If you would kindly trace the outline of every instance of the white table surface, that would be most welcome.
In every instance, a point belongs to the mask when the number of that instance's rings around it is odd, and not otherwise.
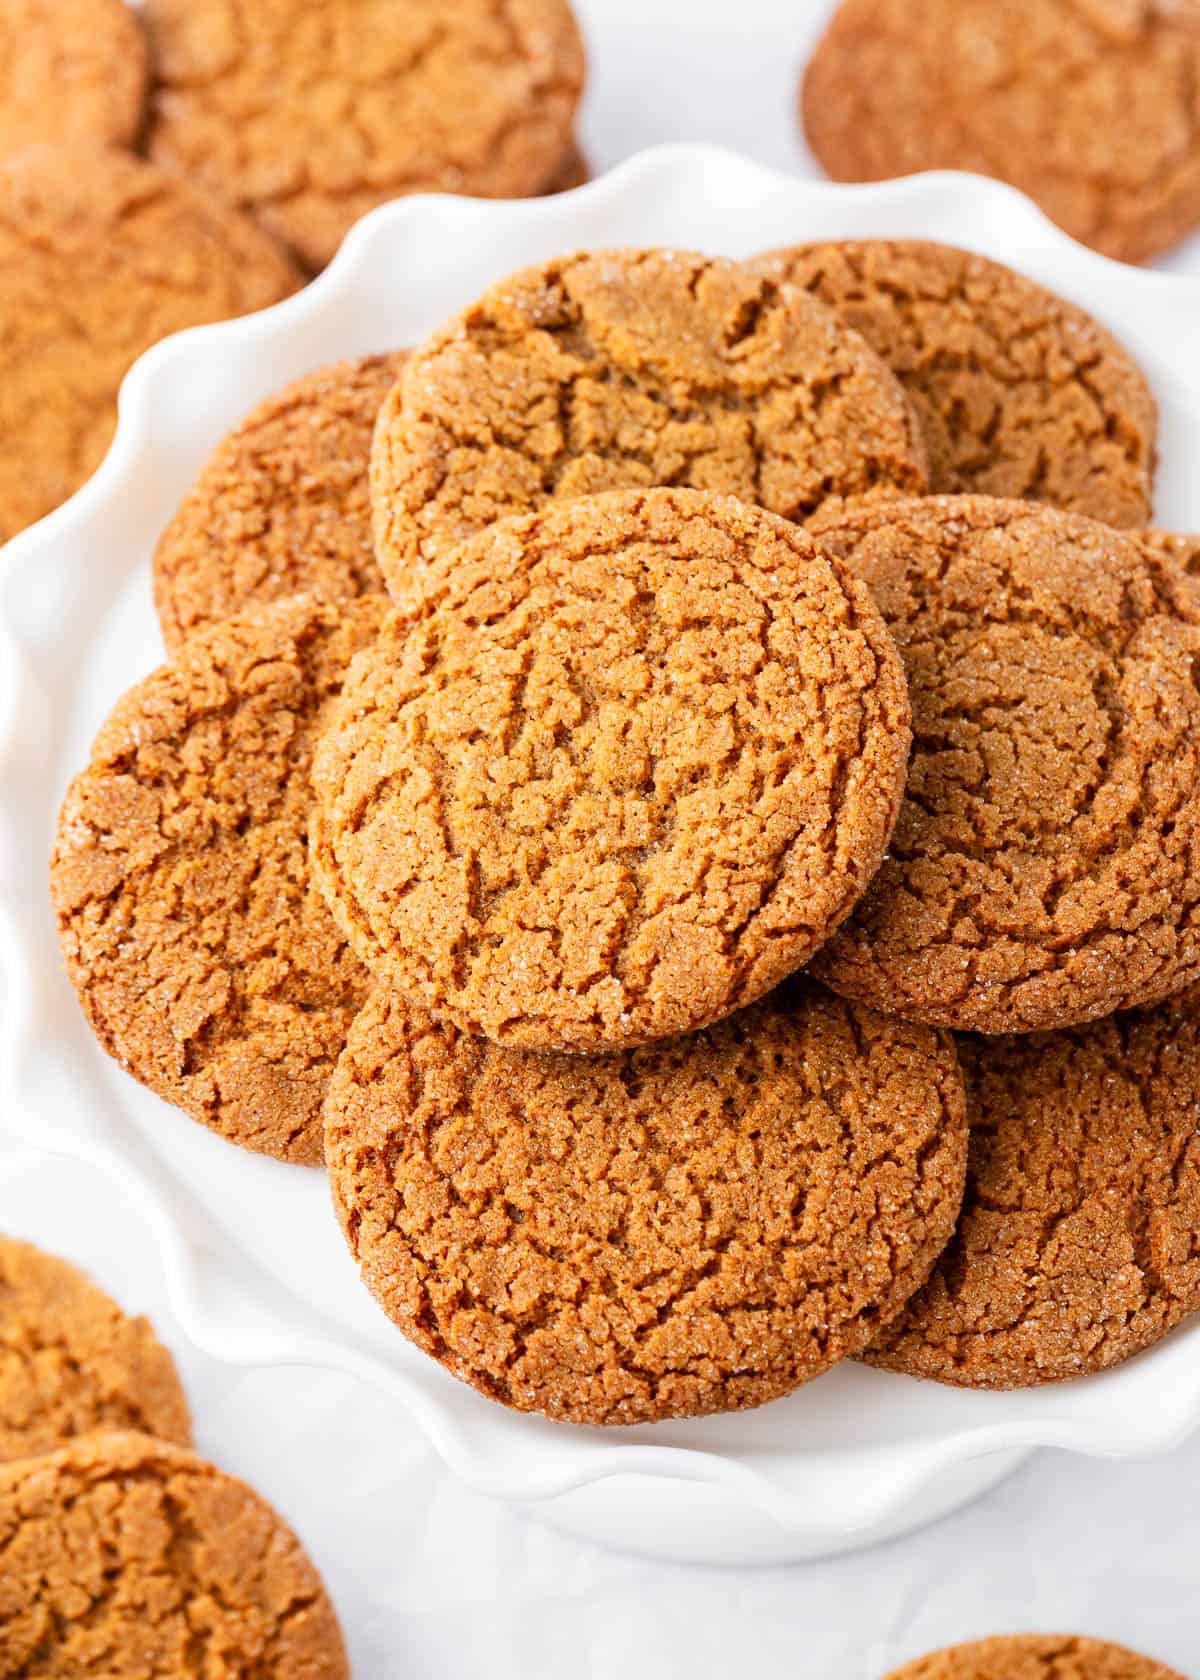
[[[758,1680],[869,1680],[895,1664],[941,1644],[1004,1630],[1084,1631],[1140,1646],[1200,1680],[1200,1435],[1168,1457],[1146,1462],[1096,1463],[1045,1451],[984,1500],[914,1537],[840,1560],[754,1573],[670,1567],[604,1554],[461,1490],[383,1398],[341,1376],[293,1371],[241,1371],[219,1365],[185,1344],[172,1318],[150,1232],[102,1179],[48,1157],[0,1156],[0,1226],[78,1259],[129,1308],[149,1313],[178,1357],[192,1401],[199,1449],[257,1486],[296,1526],[329,1582],[346,1629],[356,1680],[566,1680],[697,1680],[734,1673]],[[577,0],[591,47],[591,85],[582,125],[584,145],[598,171],[647,145],[682,139],[714,141],[791,171],[813,173],[794,121],[798,68],[829,7],[824,0]],[[1165,265],[1200,277],[1200,238]]]

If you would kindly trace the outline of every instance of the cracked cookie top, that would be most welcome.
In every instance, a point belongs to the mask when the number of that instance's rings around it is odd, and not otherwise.
[[[909,740],[908,703],[900,661],[866,589],[794,525],[729,498],[662,489],[578,499],[496,525],[430,570],[422,602],[392,615],[375,647],[356,660],[315,757],[314,866],[336,912],[364,962],[406,997],[496,1041],[540,1049],[606,1050],[700,1027],[757,998],[806,961],[855,904],[881,859],[902,791]]]
[[[185,182],[129,155],[92,148],[38,146],[0,161],[0,261],[9,277],[0,306],[0,433],[20,443],[0,455],[0,541],[6,540],[65,501],[100,464],[116,428],[118,387],[131,365],[152,344],[178,330],[260,309],[296,290],[302,278],[273,240],[245,218],[211,201]]]
[[[1077,515],[983,497],[950,497],[851,511],[821,527],[818,537],[869,585],[905,659],[913,710],[914,749],[906,795],[886,860],[854,916],[815,959],[815,972],[835,990],[912,1019],[990,1033],[1066,1026],[1169,995],[1200,975],[1200,607],[1180,568],[1140,541]]]
[[[550,501],[615,489],[678,486],[730,494],[801,523],[828,498],[925,491],[925,450],[914,415],[894,377],[861,337],[809,294],[723,260],[670,250],[625,250],[567,256],[507,278],[418,349],[380,414],[371,464],[378,556],[395,599],[420,582],[422,566],[500,517],[534,510]]]
[[[0,1532],[4,1547],[4,1590],[0,1600],[0,1680],[77,1680],[88,1674],[111,1680],[199,1680],[220,1673],[270,1680],[349,1680],[349,1669],[335,1612],[317,1571],[292,1531],[258,1494],[193,1454],[139,1433],[107,1432],[83,1439],[53,1454],[0,1464]]]
[[[805,288],[832,308],[865,338],[898,377],[918,415],[929,451],[931,489],[937,493],[976,493],[1040,501],[1124,527],[1142,525],[1150,518],[1157,429],[1156,402],[1143,374],[1123,347],[1087,313],[1000,264],[950,246],[918,240],[863,240],[797,246],[756,257],[748,267]]]
[[[15,0],[5,0],[0,10],[0,157],[34,144],[62,141],[83,146],[132,146],[139,135],[144,115],[148,74],[146,39],[137,14],[122,0]]]
[[[566,0],[338,0],[145,0],[156,69],[149,135],[151,155],[188,173],[253,214],[315,269],[329,262],[349,227],[368,211],[402,194],[439,191],[494,198],[535,196],[552,185],[570,151],[585,67],[581,38]]]
[[[868,1355],[872,1363],[962,1386],[1006,1389],[1072,1378],[1116,1364],[1156,1341],[1200,1306],[1200,1132],[1200,1021],[1193,1009],[1173,1004],[1056,1033],[959,1040],[971,1125],[967,1192],[958,1229],[927,1285]]]
[[[321,1161],[319,1111],[327,1079],[368,982],[310,877],[307,853],[312,743],[324,709],[341,687],[349,659],[372,639],[386,611],[382,596],[330,606],[299,597],[245,613],[190,638],[175,658],[125,695],[100,731],[87,768],[72,783],[62,809],[51,867],[51,886],[67,968],[99,1041],[126,1069],[154,1091],[242,1146],[305,1164]]]
[[[1184,1680],[1181,1676],[1155,1660],[1121,1646],[1081,1636],[1032,1634],[994,1637],[942,1649],[892,1671],[884,1680]]]
[[[365,1281],[405,1334],[461,1378],[505,1404],[577,1423],[625,1424],[751,1407],[783,1395],[867,1343],[921,1284],[951,1232],[962,1194],[966,1147],[965,1105],[950,1038],[845,1003],[803,981],[792,981],[758,1005],[698,1034],[599,1059],[508,1051],[438,1023],[381,987],[353,1028],[326,1101],[326,1145],[335,1205]]]
[[[22,1241],[0,1235],[0,1460],[33,1456],[56,1449],[69,1439],[99,1429],[134,1429],[187,1446],[191,1443],[187,1404],[172,1359],[145,1318],[130,1318],[72,1264]]]
[[[801,99],[805,136],[823,167],[837,181],[877,180],[938,168],[968,170],[999,178],[1026,192],[1070,235],[1122,261],[1143,261],[1176,243],[1200,221],[1200,9],[1190,0],[920,0],[843,0],[806,70]]]
[[[368,463],[372,431],[378,410],[404,364],[405,351],[335,364],[298,379],[260,404],[216,449],[158,542],[153,561],[155,603],[166,646],[173,650],[197,628],[217,622],[252,605],[306,592],[330,601],[383,591],[385,585],[374,555],[369,506]]]

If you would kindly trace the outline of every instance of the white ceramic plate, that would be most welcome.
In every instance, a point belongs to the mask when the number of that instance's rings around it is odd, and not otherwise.
[[[851,1365],[754,1414],[602,1432],[512,1414],[457,1383],[408,1345],[362,1289],[335,1224],[322,1175],[241,1153],[140,1089],[96,1048],[61,970],[45,884],[49,842],[61,793],[115,697],[163,657],[150,600],[148,559],[156,537],[211,447],[249,407],[290,378],[330,360],[411,343],[504,272],[573,247],[669,243],[736,255],[815,236],[921,235],[963,244],[1006,261],[1089,308],[1123,338],[1151,376],[1163,411],[1159,522],[1200,530],[1200,285],[1117,266],[1073,244],[1011,189],[967,176],[937,175],[877,186],[840,187],[796,181],[707,148],[673,147],[642,155],[590,187],[556,199],[502,204],[446,198],[411,198],[378,211],[353,231],[332,268],[302,294],[257,317],[188,332],[154,348],[125,381],[118,438],[99,473],[69,504],[9,544],[0,559],[0,929],[2,1125],[22,1140],[90,1162],[116,1176],[147,1212],[160,1246],[173,1304],[186,1331],[210,1354],[234,1363],[333,1367],[357,1373],[395,1395],[397,1428],[422,1430],[452,1470],[481,1492],[538,1505],[549,1519],[615,1544],[686,1560],[775,1561],[853,1547],[915,1525],[991,1484],[1033,1446],[1047,1443],[1091,1454],[1130,1454],[1166,1448],[1200,1421],[1200,1320],[1124,1368],[1074,1384],[1008,1395],[963,1393]]]

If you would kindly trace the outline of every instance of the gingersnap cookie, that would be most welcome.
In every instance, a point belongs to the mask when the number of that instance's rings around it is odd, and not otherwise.
[[[405,1334],[459,1377],[511,1407],[581,1424],[633,1423],[753,1407],[785,1394],[867,1343],[921,1284],[953,1228],[963,1189],[967,1129],[960,1076],[950,1038],[860,1009],[800,980],[705,1032],[600,1059],[506,1051],[410,1008],[381,986],[354,1026],[325,1103],[326,1148],[336,1209],[365,1282]]]
[[[9,277],[0,300],[0,432],[13,442],[0,459],[0,540],[6,540],[67,499],[100,464],[115,430],[117,390],[125,373],[143,351],[175,330],[256,310],[294,291],[302,278],[269,237],[237,214],[210,201],[187,183],[129,155],[77,147],[37,147],[0,161],[0,264]]]
[[[150,155],[195,177],[258,219],[315,269],[330,261],[349,227],[368,211],[402,194],[438,191],[492,198],[536,196],[546,189],[569,150],[585,72],[583,45],[568,0],[455,0],[391,0],[387,6],[363,6],[359,0],[254,0],[146,0],[145,12],[156,60],[157,84],[151,101]]]
[[[1200,1015],[1171,1002],[1149,1011],[1112,1017],[1067,1032],[959,1040],[971,1125],[967,1194],[957,1232],[923,1290],[866,1357],[883,1367],[966,1387],[1011,1388],[1064,1380],[1115,1365],[1150,1345],[1200,1307],[1200,1259],[1195,1238],[1200,1226]]]
[[[793,525],[729,498],[663,489],[583,498],[494,526],[430,572],[424,604],[391,615],[376,645],[356,660],[314,759],[313,867],[350,940],[380,981],[467,1031],[523,1047],[597,1052],[702,1027],[756,999],[804,962],[854,906],[879,863],[902,795],[909,739],[908,703],[900,661],[866,589]]]
[[[753,259],[751,270],[803,287],[839,313],[878,353],[900,380],[920,420],[929,454],[931,489],[938,493],[977,493],[1040,501],[1120,526],[1144,525],[1151,515],[1157,422],[1156,402],[1143,374],[1123,347],[1087,313],[998,263],[950,246],[919,240],[863,240],[801,245]]]
[[[98,1429],[134,1429],[187,1446],[191,1438],[187,1403],[172,1359],[145,1318],[131,1318],[72,1264],[17,1239],[0,1236],[0,1461],[52,1451],[70,1438]]]
[[[945,1648],[893,1670],[884,1680],[1184,1680],[1181,1676],[1155,1660],[1115,1644],[1081,1636],[1032,1634],[993,1637]]]
[[[1200,221],[1200,13],[1192,6],[1154,0],[961,0],[842,0],[804,75],[801,103],[805,136],[821,164],[835,180],[866,182],[942,167],[1000,177],[1026,193],[1069,234],[1115,258],[1140,262],[1177,243]]]
[[[914,749],[906,796],[884,864],[853,917],[814,960],[814,971],[835,990],[906,1018],[985,1032],[1025,1031],[1073,1024],[1164,996],[1200,976],[1200,691],[1200,604],[1175,567],[1135,538],[1081,517],[1034,505],[979,497],[949,497],[855,509],[821,527],[818,539],[869,585],[905,659],[913,707]]]
[[[383,579],[374,555],[370,521],[368,466],[371,435],[378,410],[406,360],[405,351],[340,363],[298,379],[259,405],[217,448],[160,539],[153,561],[155,603],[165,642],[172,651],[198,627],[217,622],[246,607],[304,592],[330,601],[384,591]]]
[[[146,40],[135,13],[123,0],[4,0],[0,8],[0,157],[34,144],[60,141],[98,147],[133,145],[142,126],[148,78]]]
[[[563,257],[505,279],[414,353],[402,380],[379,412],[372,463],[376,545],[389,588],[399,600],[419,568],[495,521],[561,499],[615,489],[679,486],[730,494],[799,522],[829,498],[926,490],[925,451],[914,415],[896,380],[862,338],[809,295],[724,260],[669,250],[624,250]]]
[[[351,655],[370,643],[385,613],[379,596],[334,605],[299,597],[244,613],[188,639],[178,656],[122,697],[94,743],[91,761],[66,794],[51,865],[51,888],[68,972],[101,1045],[143,1084],[237,1144],[290,1161],[317,1164],[321,1158],[319,1112],[327,1078],[367,989],[366,976],[330,916],[308,869],[311,746],[327,705],[340,690]]]
[[[0,1528],[5,1540],[3,1590],[0,1594],[0,1680],[77,1680],[85,1674],[120,1680],[226,1674],[265,1680],[348,1680],[349,1670],[337,1617],[320,1576],[293,1532],[256,1492],[190,1452],[139,1433],[112,1432],[90,1436],[52,1454],[0,1465]]]

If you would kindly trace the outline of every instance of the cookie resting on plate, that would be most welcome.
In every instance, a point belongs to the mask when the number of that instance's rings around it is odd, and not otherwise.
[[[906,795],[887,858],[853,917],[815,959],[816,973],[833,988],[890,1013],[960,1029],[1002,1033],[1071,1025],[1172,994],[1200,975],[1200,602],[1180,566],[1138,539],[1085,518],[1030,504],[979,497],[946,497],[847,512],[819,529],[819,539],[867,582],[906,660],[914,718],[914,748]]]
[[[325,708],[340,690],[351,656],[371,642],[385,613],[384,598],[368,596],[335,605],[300,596],[247,612],[188,639],[179,655],[123,696],[95,740],[89,765],[74,780],[64,800],[51,867],[51,888],[67,970],[103,1048],[148,1087],[237,1144],[290,1161],[314,1164],[322,1159],[319,1116],[325,1083],[370,984],[310,877],[307,849],[312,745]]]
[[[569,255],[507,277],[418,348],[379,417],[371,463],[376,547],[390,591],[399,602],[421,585],[425,566],[499,518],[533,511],[554,500],[613,490],[670,486],[725,493],[800,522],[830,498],[924,492],[927,486],[925,446],[914,413],[895,378],[862,338],[806,292],[756,277],[734,262],[676,250],[617,250]]]
[[[881,861],[903,790],[909,741],[908,700],[899,658],[868,592],[798,527],[731,498],[658,489],[582,498],[496,525],[429,570],[423,601],[390,617],[375,645],[355,661],[314,756],[313,868],[343,929],[376,980],[471,1032],[525,1048],[604,1051],[696,1029],[754,1000],[808,960],[854,906]]]
[[[783,1395],[869,1343],[923,1281],[952,1230],[963,1190],[967,1127],[960,1075],[949,1036],[882,1018],[800,981],[707,1031],[609,1057],[548,1056],[499,1048],[408,1008],[381,988],[355,1024],[325,1104],[326,1148],[336,1209],[366,1283],[406,1335],[464,1380],[512,1407],[578,1423],[625,1424],[756,1406]]]

